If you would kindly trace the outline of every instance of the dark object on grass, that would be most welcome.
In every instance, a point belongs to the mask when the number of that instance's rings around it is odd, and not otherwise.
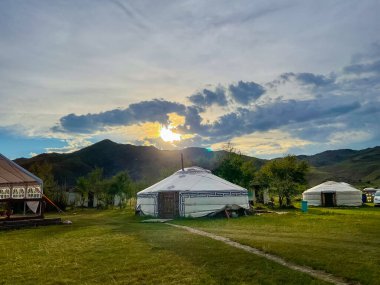
[[[24,228],[31,227],[44,226],[53,225],[57,225],[62,224],[62,222],[61,218],[48,219],[44,219],[37,218],[33,219],[25,219],[1,221],[0,224],[0,230],[7,230]]]
[[[268,208],[269,206],[272,210],[273,209],[275,205],[273,201],[269,201],[268,204]]]
[[[252,214],[251,211],[239,206],[240,205],[226,205],[225,207],[216,212],[209,215],[207,216],[210,217],[217,217],[234,218],[242,216],[246,216]]]

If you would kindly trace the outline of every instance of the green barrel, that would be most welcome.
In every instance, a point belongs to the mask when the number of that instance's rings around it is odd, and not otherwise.
[[[308,202],[303,200],[301,202],[301,208],[302,212],[307,212],[308,210]]]

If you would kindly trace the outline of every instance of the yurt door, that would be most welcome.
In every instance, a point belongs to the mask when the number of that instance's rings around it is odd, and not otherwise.
[[[160,192],[158,196],[158,214],[159,218],[173,218],[179,215],[179,193],[177,192]]]
[[[321,193],[322,195],[322,205],[326,207],[332,207],[336,206],[336,193],[331,192],[329,193]]]
[[[93,208],[94,206],[94,193],[90,191],[89,193],[88,191],[88,203],[87,207],[89,208]]]

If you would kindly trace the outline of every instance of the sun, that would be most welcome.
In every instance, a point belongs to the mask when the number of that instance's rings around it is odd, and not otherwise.
[[[160,137],[161,137],[163,141],[168,142],[178,141],[182,138],[180,138],[180,134],[175,133],[171,131],[172,127],[171,126],[165,127],[163,125],[160,131]]]

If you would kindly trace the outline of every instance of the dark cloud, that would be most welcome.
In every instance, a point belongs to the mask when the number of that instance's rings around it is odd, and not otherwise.
[[[363,106],[356,100],[347,98],[343,101],[337,96],[327,96],[314,99],[306,100],[278,100],[261,105],[256,105],[249,107],[241,107],[232,112],[222,115],[215,121],[211,123],[204,123],[200,114],[204,109],[195,105],[191,106],[186,106],[178,103],[161,100],[144,101],[136,104],[132,104],[124,110],[118,109],[96,114],[79,115],[71,114],[65,116],[60,119],[60,126],[55,129],[68,132],[85,133],[90,133],[96,130],[101,130],[108,126],[129,125],[147,122],[159,122],[165,124],[168,120],[167,114],[174,112],[185,117],[185,122],[183,126],[178,126],[176,130],[183,134],[185,133],[196,134],[204,139],[202,141],[217,142],[224,141],[239,136],[252,133],[256,131],[265,131],[291,125],[322,120],[336,121],[341,116],[345,116],[353,112],[360,110]],[[375,108],[370,109],[370,105],[365,104],[367,112],[374,112]]]
[[[298,82],[305,85],[324,86],[334,83],[335,79],[334,77],[329,77],[322,75],[310,73],[295,73],[289,72],[291,73],[284,73],[279,77],[285,81],[288,81],[294,79],[298,81]]]
[[[83,115],[77,115],[72,113],[65,116],[60,119],[60,125],[52,128],[53,131],[58,132],[66,132],[81,133],[91,133],[98,129],[102,129],[103,124],[98,121],[96,115],[91,114]],[[111,113],[113,111],[109,111],[105,113]],[[115,112],[119,110],[114,110]]]
[[[238,103],[245,105],[256,100],[257,99],[262,95],[265,93],[265,88],[260,85],[254,82],[247,82],[239,81],[236,85],[232,84],[228,88],[230,92],[231,97]]]
[[[133,117],[136,121],[143,122],[148,122],[155,121],[163,123],[166,123],[168,118],[166,114],[174,112],[180,115],[184,115],[186,110],[186,106],[182,104],[174,102],[166,101],[162,99],[160,100],[156,99],[149,101],[144,101],[134,104],[129,105],[128,110],[132,113]]]
[[[312,100],[302,101],[291,100],[284,102],[277,102],[262,106],[258,106],[254,109],[240,108],[237,111],[221,116],[214,124],[202,125],[200,129],[200,135],[209,137],[213,137],[216,141],[220,141],[243,135],[252,133],[256,131],[266,131],[272,129],[277,129],[287,125],[306,122],[326,118],[334,120],[338,117],[349,113],[359,109],[361,105],[356,101],[343,104],[332,105],[331,101]]]
[[[373,73],[380,74],[380,60],[379,60],[368,63],[362,63],[350,65],[345,67],[344,70],[345,73],[351,73],[359,75],[359,74],[366,73]]]
[[[100,130],[107,126],[130,125],[138,123],[151,122],[159,122],[165,124],[168,120],[168,113],[172,113],[174,112],[180,115],[185,115],[186,107],[179,103],[156,99],[149,101],[144,101],[129,105],[129,107],[125,109],[117,109],[95,114],[80,115],[72,114],[65,116],[60,119],[60,125],[53,128],[54,131],[59,131],[79,133],[90,133],[96,130]]]
[[[181,132],[186,133],[200,133],[204,132],[205,127],[202,123],[202,118],[199,113],[204,110],[195,106],[189,106],[191,107],[187,107],[185,118],[185,122],[184,126],[179,126],[178,128]]]
[[[324,143],[329,141],[329,137],[333,136],[342,132],[347,132],[352,133],[351,139],[361,141],[362,137],[355,137],[356,132],[361,134],[365,133],[368,137],[364,140],[373,140],[373,145],[377,145],[380,137],[380,129],[376,127],[378,123],[380,111],[380,102],[372,102],[361,104],[361,107],[352,112],[346,114],[346,116],[334,117],[334,120],[331,120],[331,117],[321,118],[310,121],[306,124],[302,123],[297,124],[287,130],[296,137],[319,143]],[[340,143],[345,144],[345,140]]]
[[[201,91],[188,97],[189,101],[198,106],[205,107],[210,106],[214,104],[221,106],[225,106],[228,104],[225,92],[225,90],[222,86],[218,86],[215,90],[216,91],[212,91],[208,89],[204,89]]]

